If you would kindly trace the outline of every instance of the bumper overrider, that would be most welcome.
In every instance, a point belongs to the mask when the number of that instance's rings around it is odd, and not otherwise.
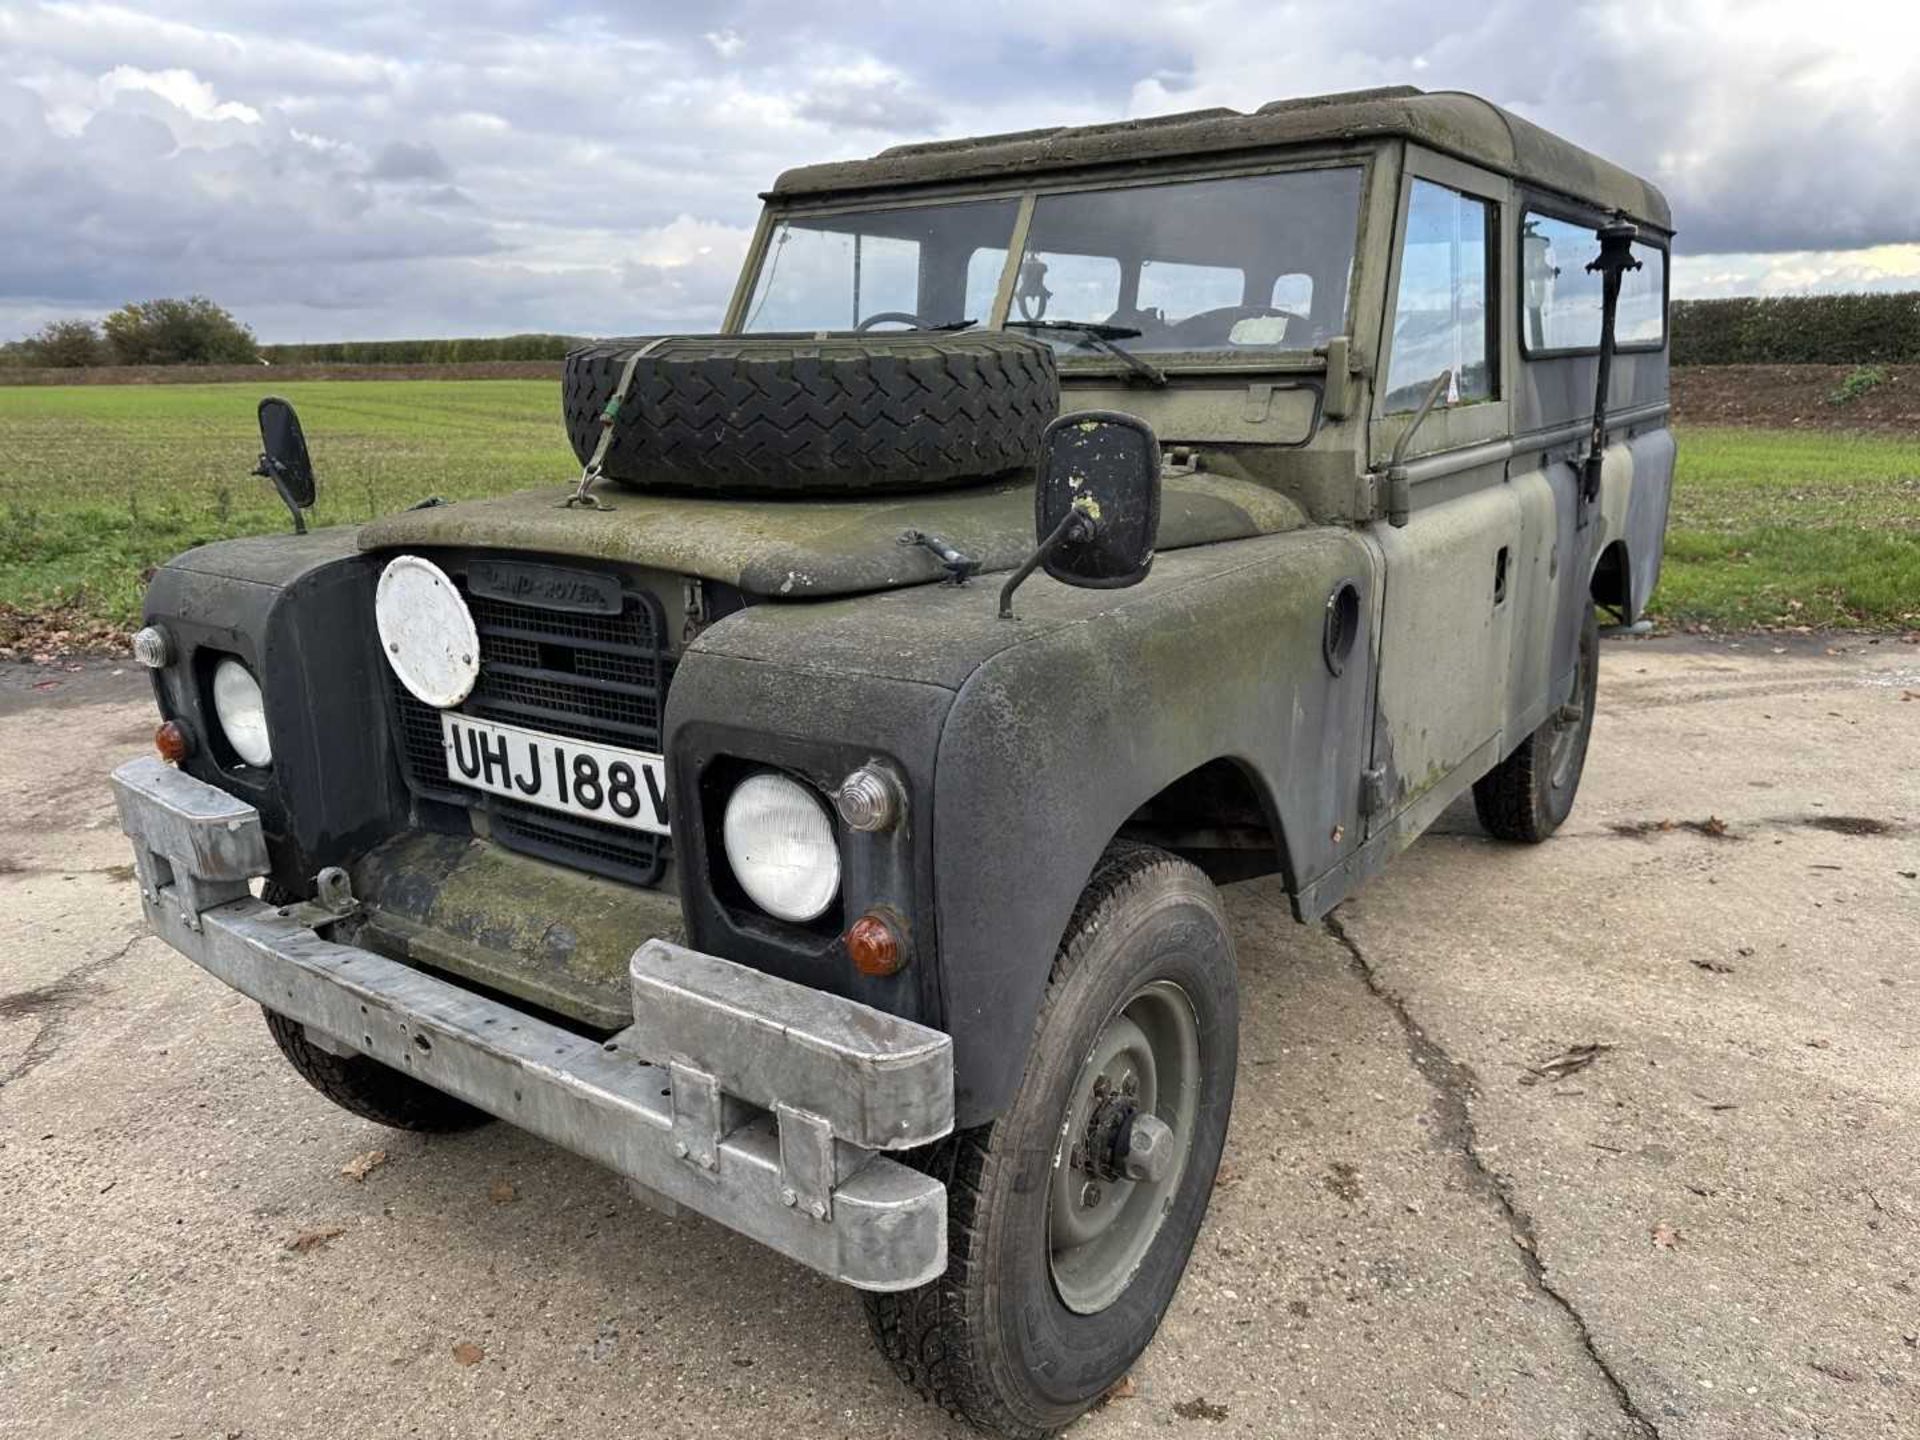
[[[361,1053],[615,1171],[655,1198],[686,1206],[837,1280],[876,1292],[910,1288],[940,1275],[946,1265],[945,1186],[885,1153],[927,1144],[953,1128],[951,1037],[884,1012],[653,938],[638,947],[630,967],[634,1023],[602,1043],[368,950],[326,939],[332,917],[319,906],[273,907],[253,898],[247,882],[269,870],[260,817],[253,807],[152,757],[123,764],[111,778],[149,921],[158,936],[225,983],[305,1027],[316,1044],[339,1053]]]

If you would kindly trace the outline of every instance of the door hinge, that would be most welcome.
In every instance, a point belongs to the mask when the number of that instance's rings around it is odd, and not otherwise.
[[[1359,804],[1362,813],[1370,816],[1385,810],[1387,802],[1387,770],[1383,767],[1365,769],[1361,775]]]

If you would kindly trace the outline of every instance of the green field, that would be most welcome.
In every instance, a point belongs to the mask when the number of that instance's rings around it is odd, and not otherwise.
[[[249,476],[258,446],[252,406],[263,387],[236,385],[0,388],[0,606],[59,613],[71,624],[127,627],[136,619],[144,574],[185,549],[211,540],[285,528],[287,516],[264,481]],[[1898,628],[1920,626],[1920,441],[1801,431],[1683,429],[1667,562],[1653,610],[1666,621],[1732,628],[1777,624]],[[455,499],[572,479],[578,470],[561,430],[557,387],[552,381],[291,382],[278,387],[299,406],[321,483],[317,523],[365,520],[434,495]]]
[[[1682,429],[1665,564],[1652,609],[1665,621],[1733,628],[1779,625],[1912,629],[1920,626],[1920,438],[1886,438],[1816,430]]]

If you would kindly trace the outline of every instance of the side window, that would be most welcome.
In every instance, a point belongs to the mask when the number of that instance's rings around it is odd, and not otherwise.
[[[1243,300],[1246,283],[1244,272],[1237,268],[1147,260],[1142,263],[1139,279],[1137,305],[1139,309],[1162,312],[1169,321],[1176,321],[1208,311],[1239,307]]]
[[[1615,324],[1616,342],[1621,345],[1646,345],[1656,347],[1665,344],[1665,272],[1666,252],[1658,247],[1635,242],[1631,252],[1641,263],[1641,268],[1623,273]]]
[[[1106,322],[1118,307],[1121,278],[1121,264],[1113,257],[1055,252],[1031,252],[1023,263],[1015,294],[1014,318],[1035,319],[1040,318]]]
[[[1602,325],[1602,283],[1600,275],[1585,268],[1599,251],[1593,227],[1529,211],[1522,220],[1521,255],[1523,313],[1522,340],[1527,353],[1597,349]],[[1616,323],[1616,341],[1623,346],[1660,345],[1665,341],[1665,252],[1656,246],[1635,242],[1632,252],[1642,268],[1623,273]]]
[[[1451,370],[1453,377],[1444,399],[1448,405],[1490,399],[1494,393],[1494,317],[1488,306],[1492,205],[1431,182],[1415,178],[1411,188],[1403,246],[1385,400],[1386,414],[1415,410],[1428,387],[1443,370]]]
[[[1282,274],[1276,278],[1269,302],[1273,308],[1285,310],[1294,314],[1305,316],[1312,313],[1314,287],[1312,277],[1303,273]]]

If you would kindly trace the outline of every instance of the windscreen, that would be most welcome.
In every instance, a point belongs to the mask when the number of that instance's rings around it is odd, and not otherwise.
[[[1362,181],[1361,167],[1348,165],[1277,173],[1040,194],[1013,274],[1007,325],[1037,335],[1065,355],[1098,355],[1096,346],[1116,344],[1140,352],[1264,353],[1309,350],[1346,331]],[[786,216],[776,222],[748,304],[744,328],[751,332],[987,326],[1007,264],[1020,204],[1010,198]]]

